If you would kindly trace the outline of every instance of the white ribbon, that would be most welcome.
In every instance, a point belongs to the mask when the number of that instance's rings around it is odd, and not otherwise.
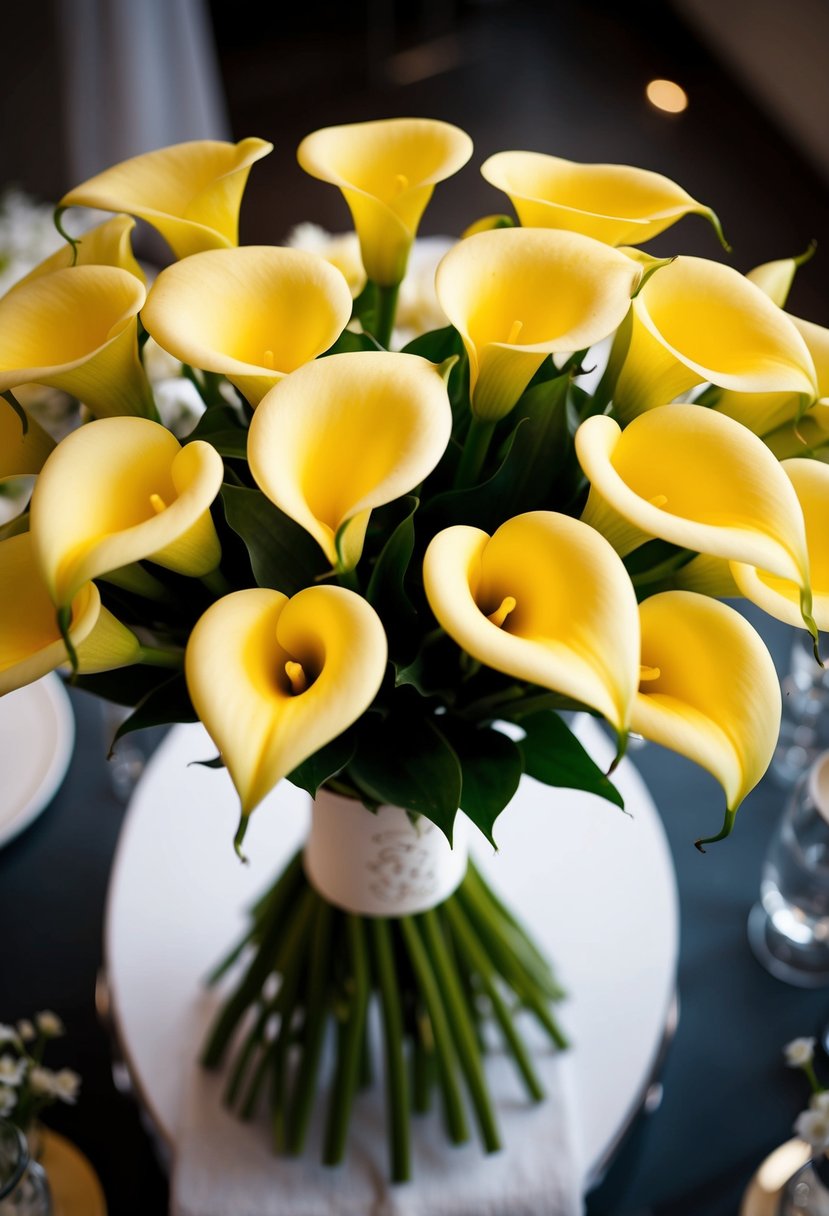
[[[457,888],[466,873],[468,853],[468,822],[462,812],[457,814],[451,848],[442,830],[421,816],[413,825],[405,809],[383,805],[375,814],[356,801],[320,789],[313,804],[311,830],[304,850],[304,867],[310,883],[329,902],[345,910],[359,915],[396,917],[424,911],[444,901]]]

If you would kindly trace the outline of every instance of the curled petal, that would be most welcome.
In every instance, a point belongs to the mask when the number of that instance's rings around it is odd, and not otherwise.
[[[238,241],[238,214],[250,167],[273,149],[271,143],[250,137],[236,144],[207,140],[182,143],[134,157],[108,169],[70,191],[61,201],[61,207],[82,206],[126,213],[146,221],[158,230],[179,259],[206,249],[234,246]]]
[[[329,356],[300,368],[273,388],[258,406],[249,430],[248,459],[253,475],[266,496],[316,538],[334,567],[349,570],[358,562],[370,511],[414,489],[438,463],[450,438],[451,410],[444,379],[439,368],[418,356],[383,352],[356,352]]]
[[[461,335],[469,357],[472,411],[480,419],[494,420],[508,413],[547,355],[585,349],[614,331],[630,309],[630,298],[642,275],[638,266],[624,255],[580,234],[506,227],[479,233],[459,242],[441,261],[436,276],[436,291],[442,308]]]
[[[286,375],[330,347],[351,318],[352,296],[343,275],[315,254],[285,248],[248,246],[240,248],[207,251],[190,257],[165,269],[154,283],[141,316],[145,326],[160,346],[184,362],[205,370],[224,374],[253,404]]]
[[[143,284],[130,272],[111,266],[88,265],[47,273],[15,288],[0,300],[0,392],[34,382],[59,388],[81,399],[95,415],[150,414],[155,410],[151,393],[137,354],[137,315],[146,298]]]
[[[802,397],[806,406],[817,398],[817,378],[811,354],[794,324],[760,289],[732,268],[705,259],[681,256],[652,275],[635,298],[628,321],[617,336],[611,356],[610,371],[615,380],[614,410],[624,420],[661,405],[704,381],[737,392],[781,392]]]
[[[539,511],[517,516],[505,522],[491,537],[477,528],[456,525],[438,534],[429,545],[424,560],[424,585],[433,613],[446,632],[473,657],[496,670],[561,693],[602,713],[621,737],[627,731],[639,676],[639,627],[635,593],[619,557],[597,532],[576,520],[551,512]]]
[[[217,567],[222,553],[208,509],[222,484],[223,460],[210,444],[197,440],[183,447],[165,427],[145,419],[114,418],[95,421],[69,434],[56,448],[41,471],[31,501],[31,528],[35,549],[50,595],[59,607],[68,604],[81,586],[94,577],[146,558],[186,575],[201,576]]]
[[[72,247],[68,242],[14,284],[12,291],[34,279],[56,270],[88,265],[111,266],[127,271],[145,284],[145,275],[132,251],[131,234],[135,226],[135,221],[127,215],[118,215],[84,232],[77,240],[74,260]]]
[[[67,649],[57,624],[55,608],[35,560],[31,534],[25,533],[0,542],[0,584],[15,591],[0,597],[0,695],[28,684],[67,662]],[[136,637],[101,606],[98,590],[93,583],[87,583],[73,596],[68,634],[77,652],[80,670],[85,673],[106,670],[136,662],[141,647]]]
[[[592,488],[582,519],[612,536],[612,521],[619,517],[641,534],[655,536],[700,553],[758,565],[796,582],[807,614],[810,592],[809,562],[803,516],[793,486],[764,443],[744,427],[726,417],[695,405],[676,404],[643,414],[622,431],[610,417],[596,416],[583,422],[576,435],[577,456]]]
[[[800,267],[810,260],[816,248],[814,241],[803,254],[762,264],[747,273],[746,277],[762,289],[778,307],[783,308],[786,303],[796,272]]]
[[[583,164],[536,152],[505,151],[491,157],[481,166],[481,173],[488,182],[508,195],[523,226],[566,229],[584,234],[611,245],[640,244],[651,239],[688,214],[697,213],[708,218],[722,239],[720,224],[712,209],[701,204],[670,179],[654,172],[618,164]]]
[[[780,689],[773,662],[758,634],[735,610],[708,597],[684,591],[670,591],[653,596],[640,604],[643,678],[633,711],[632,728],[651,740],[689,757],[712,773],[724,788],[730,817],[763,775],[776,747],[781,715]]]
[[[471,158],[472,142],[464,132],[448,123],[427,119],[388,119],[324,128],[304,138],[296,153],[301,167],[311,175],[340,188],[351,211],[360,242],[363,265],[369,278],[380,285],[394,286],[404,277],[410,247],[435,185],[457,172]]]
[[[225,761],[246,817],[285,775],[352,724],[368,708],[378,690],[385,671],[388,644],[379,618],[365,599],[345,589],[328,585],[306,588],[290,599],[275,590],[252,589],[236,592],[214,603],[197,623],[190,636],[185,661],[187,684],[194,706]]]
[[[781,468],[792,483],[804,517],[810,569],[814,619],[820,631],[829,630],[829,533],[826,528],[829,517],[829,466],[818,461],[807,459],[791,459],[782,461]],[[775,618],[795,626],[801,626],[798,584],[748,564],[731,563],[731,571],[741,593]]]

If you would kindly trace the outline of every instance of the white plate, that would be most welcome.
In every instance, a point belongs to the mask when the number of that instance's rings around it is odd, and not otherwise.
[[[75,727],[70,701],[59,677],[52,673],[34,683],[0,697],[0,847],[10,841],[28,826],[49,804],[63,781],[73,752]]]
[[[527,779],[496,825],[497,855],[482,841],[474,850],[479,863],[552,957],[570,994],[560,1016],[574,1044],[572,1062],[581,1126],[577,1131],[584,1177],[594,1177],[640,1104],[658,1057],[674,995],[678,949],[678,899],[673,864],[659,815],[638,772],[625,760],[614,777],[630,815],[595,796],[571,790],[553,790]],[[108,898],[105,949],[114,1023],[136,1087],[156,1126],[171,1146],[175,1146],[182,1094],[204,1023],[203,979],[245,924],[245,911],[305,837],[308,820],[308,796],[283,781],[253,816],[244,847],[251,864],[240,865],[231,847],[239,806],[226,772],[187,765],[216,753],[201,726],[175,727],[149,762],[133,796],[118,846]],[[595,760],[606,767],[614,750],[594,722],[585,716],[577,731]]]

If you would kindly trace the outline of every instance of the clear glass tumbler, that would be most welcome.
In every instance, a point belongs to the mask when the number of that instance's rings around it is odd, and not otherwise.
[[[748,930],[750,943],[757,957],[771,974],[784,981],[800,987],[829,986],[829,750],[820,754],[796,786],[770,843],[764,863],[759,901],[750,912]]]
[[[821,669],[814,656],[811,637],[803,629],[796,633],[793,643],[789,671],[782,681],[783,709],[779,740],[773,758],[770,771],[777,784],[789,789],[799,780],[821,752],[829,746],[829,666]]]

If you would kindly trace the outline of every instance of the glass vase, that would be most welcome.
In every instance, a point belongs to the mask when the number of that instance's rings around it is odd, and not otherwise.
[[[810,1161],[798,1170],[783,1187],[776,1216],[829,1216],[829,1163],[824,1155]]]
[[[26,1136],[15,1124],[3,1119],[0,1123],[0,1216],[52,1216],[53,1209],[49,1184],[44,1170],[31,1154]]]

